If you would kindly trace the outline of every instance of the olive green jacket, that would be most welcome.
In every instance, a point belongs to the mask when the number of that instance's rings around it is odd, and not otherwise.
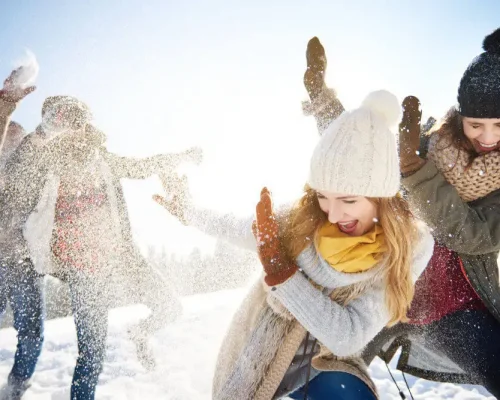
[[[403,184],[407,192],[407,197],[414,213],[426,223],[433,231],[433,235],[438,242],[458,253],[461,259],[467,276],[474,289],[494,316],[500,321],[500,290],[497,260],[500,247],[500,190],[491,193],[487,196],[469,203],[463,202],[455,188],[447,181],[430,160],[421,169],[412,175],[403,179]]]

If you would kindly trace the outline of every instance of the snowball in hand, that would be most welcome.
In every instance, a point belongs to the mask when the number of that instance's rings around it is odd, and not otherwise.
[[[23,89],[26,88],[34,83],[37,77],[39,70],[39,65],[37,61],[36,56],[30,51],[26,49],[26,53],[21,60],[17,63],[19,66],[19,71],[12,83],[15,86],[17,86]]]

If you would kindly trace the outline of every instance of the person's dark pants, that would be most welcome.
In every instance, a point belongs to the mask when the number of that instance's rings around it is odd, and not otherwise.
[[[500,324],[489,312],[480,310],[455,312],[427,326],[425,336],[426,340],[441,351],[466,372],[479,380],[484,387],[496,398],[500,398]]]
[[[13,367],[10,373],[11,380],[22,384],[31,378],[35,370],[36,365],[41,352],[44,339],[44,329],[45,307],[43,292],[44,283],[42,278],[35,270],[31,261],[27,259],[20,262],[14,261],[0,263],[0,319],[6,311],[7,303],[11,306],[13,312],[14,328],[17,332],[18,342]]]
[[[100,375],[102,371],[106,350],[106,345],[108,326],[108,313],[109,305],[106,299],[105,286],[101,275],[90,273],[77,272],[70,274],[68,280],[78,342],[78,356],[71,386],[71,400],[93,400]]]
[[[335,372],[322,372],[309,382],[307,389],[307,400],[324,400],[328,399],[347,400],[376,400],[375,396],[369,387],[359,378],[349,373],[333,371]],[[304,399],[305,391],[304,386],[287,397],[294,399]]]

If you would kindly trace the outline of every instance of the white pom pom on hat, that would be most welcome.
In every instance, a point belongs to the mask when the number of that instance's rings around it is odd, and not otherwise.
[[[388,127],[393,127],[400,121],[401,107],[399,102],[396,96],[390,92],[385,90],[379,90],[370,93],[364,100],[362,103],[362,107],[370,110],[383,119]]]
[[[331,193],[337,193],[370,197],[393,197],[398,193],[400,186],[400,179],[399,160],[396,143],[396,134],[389,129],[398,122],[401,110],[399,101],[391,92],[380,90],[369,94],[359,108],[344,112],[341,116],[331,123],[329,127],[325,130],[314,151],[311,160],[308,184],[314,189]]]

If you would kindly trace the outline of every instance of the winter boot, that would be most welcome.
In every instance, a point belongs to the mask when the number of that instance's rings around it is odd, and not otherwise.
[[[155,359],[153,353],[149,344],[149,336],[141,326],[141,324],[129,328],[128,332],[129,338],[135,344],[137,357],[142,366],[148,371],[152,371],[155,369],[156,365]]]
[[[11,373],[8,378],[8,382],[0,391],[0,400],[21,400],[24,394],[30,386],[29,379],[23,379],[13,376]]]

